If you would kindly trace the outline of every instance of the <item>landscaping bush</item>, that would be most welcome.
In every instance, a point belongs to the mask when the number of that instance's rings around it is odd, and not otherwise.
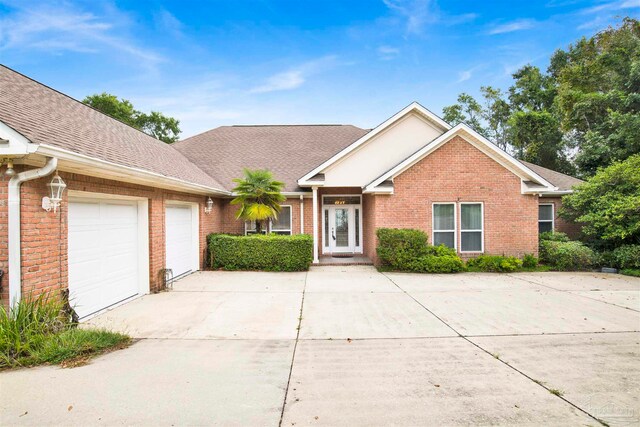
[[[612,251],[611,255],[614,261],[617,268],[624,269],[640,269],[640,245],[622,245]]]
[[[397,229],[381,228],[376,230],[378,241],[377,253],[382,263],[383,267],[387,267],[393,270],[426,273],[451,273],[464,270],[464,263],[457,255],[456,251],[443,245],[435,246],[428,245],[428,237],[423,231],[412,229]]]
[[[459,272],[464,270],[464,262],[454,253],[454,255],[425,255],[408,262],[404,270],[407,271],[423,273],[452,273]]]
[[[406,265],[410,262],[418,258],[429,254],[428,249],[428,237],[423,231],[412,229],[402,229],[380,228],[375,231],[378,239],[377,254],[383,264],[397,269],[404,270]]]
[[[58,299],[49,298],[49,294],[42,294],[35,298],[27,297],[22,299],[8,312],[4,307],[0,308],[0,369],[4,369],[18,366],[28,366],[49,363],[59,363],[80,357],[84,359],[100,352],[119,346],[127,345],[130,341],[129,337],[125,335],[97,329],[84,330],[74,328],[63,309],[63,305]]]
[[[523,256],[522,263],[522,267],[527,268],[536,268],[538,265],[538,258],[536,257],[532,254],[526,254]]]
[[[593,250],[578,241],[566,241],[542,240],[540,243],[539,252],[541,261],[559,270],[571,271],[572,270],[586,270],[593,265],[595,256]]]
[[[481,255],[467,261],[467,266],[470,271],[495,272],[513,272],[519,270],[523,265],[523,261],[515,257],[511,256],[485,255]]]
[[[560,232],[555,232],[549,231],[551,232],[546,232],[540,233],[539,238],[540,241],[555,241],[566,242],[570,241],[570,240],[566,233]]]
[[[254,270],[277,271],[307,271],[313,260],[313,238],[308,235],[278,235],[272,234],[264,235],[235,236],[219,234],[209,234],[208,241],[211,267],[216,268],[222,268],[226,270]]]

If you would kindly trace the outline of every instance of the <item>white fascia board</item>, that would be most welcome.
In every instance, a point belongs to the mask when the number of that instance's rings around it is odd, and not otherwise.
[[[37,149],[38,145],[31,142],[24,136],[0,120],[0,139],[7,141],[9,142],[0,142],[0,157],[8,156],[9,157],[26,155],[32,153]]]
[[[303,186],[320,185],[315,182],[310,180],[312,177],[326,169],[326,168],[340,160],[385,130],[403,117],[413,112],[417,112],[435,124],[441,127],[445,132],[451,129],[450,125],[421,105],[416,102],[414,102],[409,105],[345,148],[329,159],[308,173],[298,180],[298,185]]]
[[[373,191],[377,185],[400,174],[431,153],[458,134],[468,142],[480,149],[499,163],[522,178],[527,178],[537,182],[546,187],[544,191],[555,191],[557,188],[495,145],[474,131],[465,124],[461,123],[452,128],[447,132],[441,135],[426,145],[421,149],[387,172],[376,179],[366,186],[365,191]],[[471,138],[460,135],[463,132],[467,133]]]
[[[207,195],[230,195],[229,191],[190,182],[141,169],[117,164],[59,148],[40,143],[35,153],[60,159],[111,172],[123,174],[135,181],[135,179],[140,179],[140,184],[145,186],[158,187],[167,186],[184,191]],[[109,178],[107,179],[120,180],[117,178]]]
[[[548,191],[542,192],[540,193],[540,197],[556,197],[568,194],[572,194],[574,190],[558,190],[556,191]]]

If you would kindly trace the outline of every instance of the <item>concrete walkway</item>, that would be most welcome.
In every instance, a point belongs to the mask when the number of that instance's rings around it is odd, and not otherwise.
[[[140,340],[127,349],[102,356],[86,366],[70,369],[44,367],[0,373],[0,425],[157,425],[330,426],[389,425],[637,425],[640,421],[640,279],[605,274],[579,273],[420,275],[414,274],[382,274],[367,266],[327,266],[314,268],[308,273],[198,272],[176,283],[174,291],[140,298],[89,321],[87,327],[102,326],[124,331]]]

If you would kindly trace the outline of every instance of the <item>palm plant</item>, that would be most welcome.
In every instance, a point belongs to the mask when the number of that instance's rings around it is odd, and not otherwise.
[[[237,196],[231,201],[232,205],[241,205],[236,214],[236,218],[248,221],[255,221],[256,225],[256,232],[261,234],[263,222],[272,218],[276,219],[278,214],[281,210],[280,203],[287,199],[281,193],[284,183],[279,181],[274,180],[271,172],[267,170],[254,170],[244,169],[244,178],[237,178],[232,180],[238,185],[232,190]]]

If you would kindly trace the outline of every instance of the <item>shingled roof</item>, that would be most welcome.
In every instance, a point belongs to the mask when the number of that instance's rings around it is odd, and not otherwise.
[[[584,181],[562,173],[554,171],[550,169],[530,163],[525,161],[520,161],[536,173],[541,176],[552,184],[557,187],[559,191],[568,191],[572,189],[572,187],[580,184],[584,182]]]
[[[285,191],[301,191],[297,184],[298,179],[367,133],[369,131],[350,125],[267,125],[265,126],[222,126],[175,143],[174,147],[185,155],[203,170],[213,176],[230,190],[234,185],[231,179],[241,177],[243,168],[255,169],[259,168],[268,169],[273,172],[275,178],[285,183]]]
[[[44,144],[119,165],[140,169],[190,183],[215,189],[223,189],[222,185],[214,178],[201,170],[177,150],[171,146],[83,104],[76,100],[4,66],[0,65],[0,120],[21,134],[33,143]]]

